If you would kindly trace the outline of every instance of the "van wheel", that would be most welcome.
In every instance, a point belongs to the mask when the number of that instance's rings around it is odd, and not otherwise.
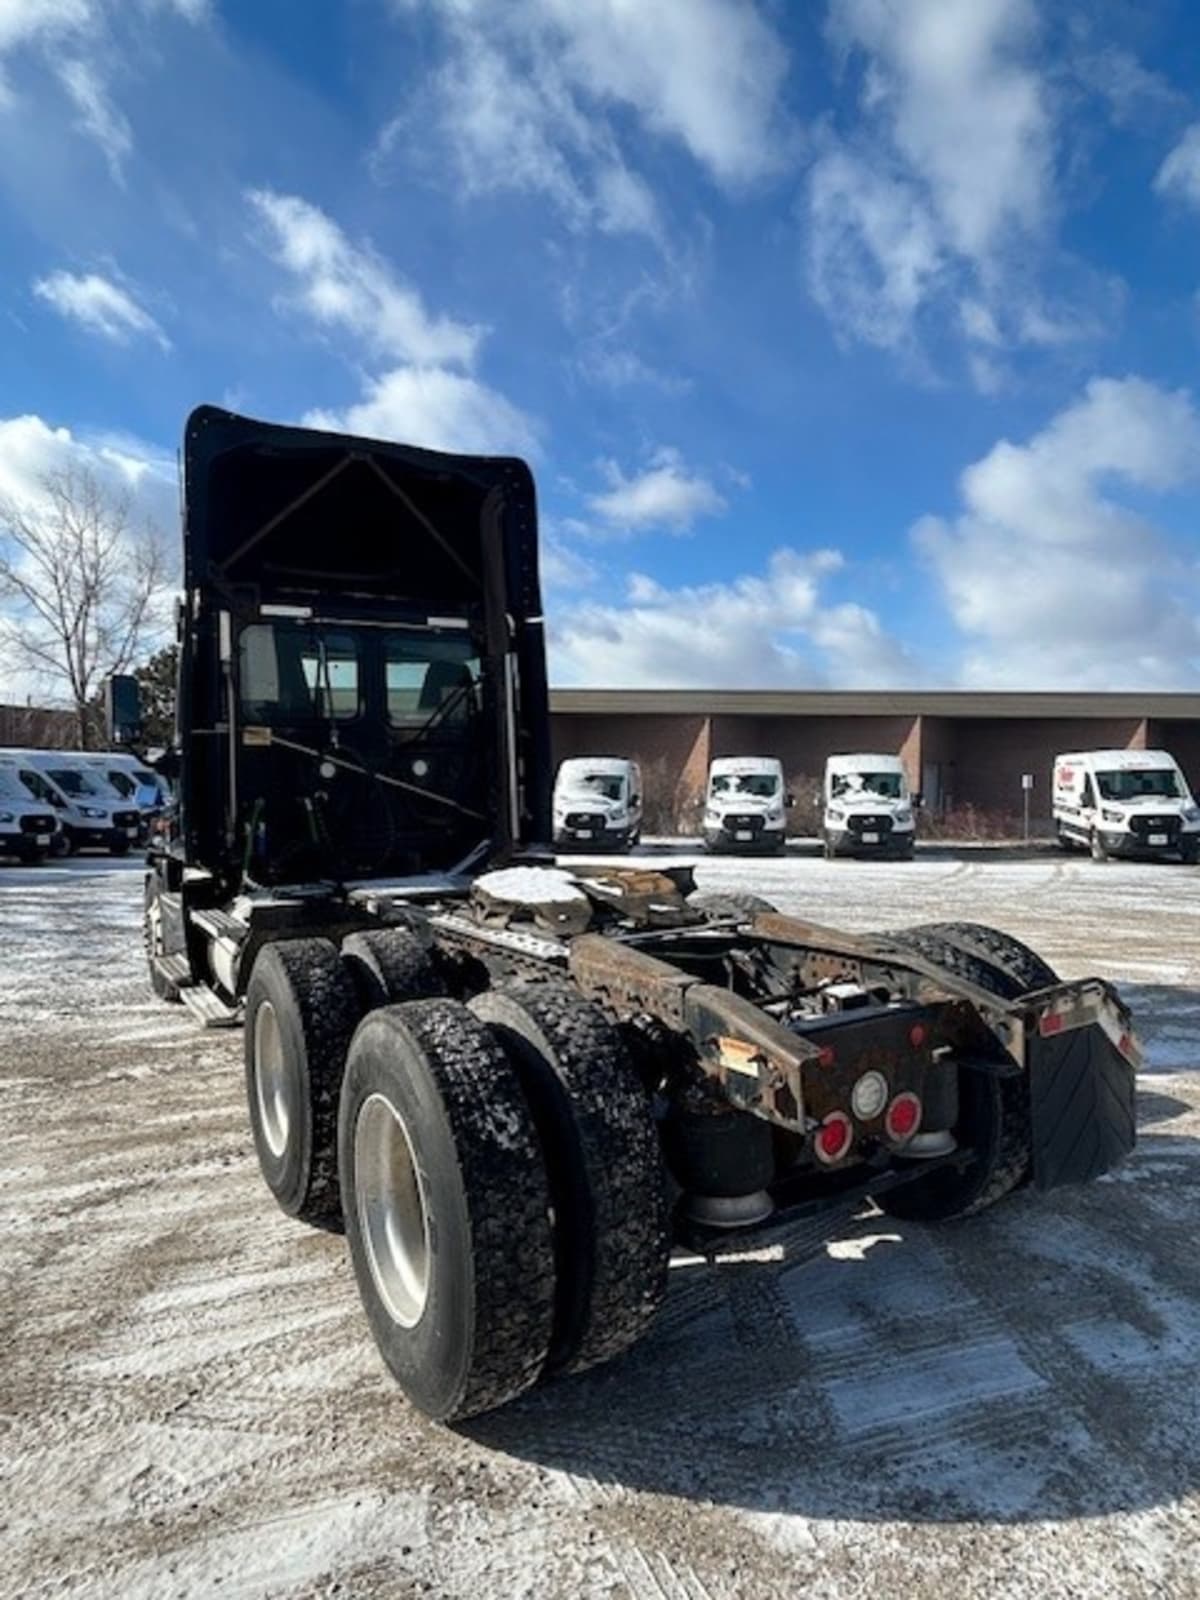
[[[1197,864],[1200,860],[1200,838],[1184,839],[1181,845],[1180,851],[1181,861],[1185,864]]]
[[[349,1043],[362,1009],[354,984],[334,945],[323,937],[267,943],[255,960],[246,993],[244,1038],[246,1085],[252,1133],[263,1179],[284,1212],[314,1226],[339,1231],[342,1221],[337,1169],[337,1101]]]
[[[130,841],[125,837],[121,837],[111,841],[109,845],[109,853],[111,856],[118,857],[124,856],[129,853],[130,847]]]
[[[1074,850],[1074,842],[1066,833],[1060,824],[1056,833],[1056,842],[1061,849],[1069,853]]]
[[[563,982],[516,982],[479,994],[469,1004],[503,1048],[518,1077],[540,1138],[553,1208],[557,1289],[548,1369],[578,1372],[615,1356],[638,1340],[665,1297],[670,1247],[664,1169],[650,1103],[615,1028],[594,1005]]]
[[[515,1072],[489,1029],[456,1000],[430,998],[375,1010],[364,1019],[351,1046],[341,1093],[338,1138],[347,1238],[358,1288],[374,1338],[390,1371],[413,1404],[433,1419],[454,1422],[500,1406],[537,1383],[544,1367],[553,1328],[555,1272],[548,1186],[534,1123]]]
[[[1090,837],[1090,852],[1092,860],[1096,862],[1106,862],[1109,858],[1107,846],[1099,829],[1092,829]]]

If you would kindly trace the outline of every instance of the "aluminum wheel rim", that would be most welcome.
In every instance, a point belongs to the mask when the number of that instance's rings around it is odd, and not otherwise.
[[[423,1188],[408,1130],[389,1098],[377,1092],[366,1099],[359,1110],[355,1128],[355,1196],[359,1226],[376,1291],[392,1319],[402,1328],[412,1328],[421,1320],[428,1298],[430,1274],[429,1229]]]
[[[292,1085],[286,1067],[282,1042],[277,1016],[271,1003],[264,1000],[257,1010],[254,1027],[254,1064],[255,1086],[260,1125],[269,1150],[276,1159],[281,1158],[287,1149],[292,1119]]]

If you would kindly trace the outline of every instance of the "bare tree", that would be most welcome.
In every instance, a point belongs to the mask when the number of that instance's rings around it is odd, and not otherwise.
[[[166,565],[160,535],[150,523],[134,523],[132,494],[100,480],[88,467],[69,466],[47,473],[39,482],[39,494],[31,499],[0,498],[0,599],[7,611],[0,624],[6,650],[32,674],[58,686],[77,717],[80,746],[86,749],[93,721],[88,709],[108,673],[125,671],[161,628]]]

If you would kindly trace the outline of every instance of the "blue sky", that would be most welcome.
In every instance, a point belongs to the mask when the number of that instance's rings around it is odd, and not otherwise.
[[[0,0],[0,496],[36,499],[40,474],[71,458],[131,484],[151,515],[172,518],[175,450],[186,411],[202,400],[434,445],[529,454],[539,481],[554,681],[587,684],[1182,688],[1198,684],[1200,415],[1193,389],[1200,350],[1200,17],[1189,0],[811,0],[252,0]],[[0,694],[24,688],[0,659]]]

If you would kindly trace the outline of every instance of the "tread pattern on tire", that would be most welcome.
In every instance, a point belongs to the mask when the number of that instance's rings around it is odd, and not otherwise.
[[[466,1202],[473,1245],[475,1353],[462,1393],[439,1420],[462,1420],[506,1403],[535,1384],[543,1371],[551,1334],[555,1280],[547,1184],[533,1121],[515,1072],[488,1028],[458,1001],[441,997],[412,1001],[367,1016],[360,1037],[384,1018],[388,1027],[402,1027],[426,1064],[450,1124]]]
[[[310,1161],[294,1196],[275,1195],[285,1213],[316,1226],[340,1230],[342,1216],[337,1164],[337,1116],[342,1079],[350,1041],[361,1014],[361,1006],[352,981],[333,943],[317,937],[271,941],[258,955],[246,990],[245,1047],[249,1083],[253,1069],[254,1019],[266,972],[273,966],[287,990],[304,1036],[310,1103],[300,1111],[310,1117]]]
[[[512,980],[479,995],[469,1005],[505,1041],[506,1035],[521,1034],[546,1061],[566,1101],[550,1110],[540,1126],[559,1228],[556,1244],[559,1281],[550,1369],[578,1372],[618,1355],[641,1336],[665,1297],[670,1245],[665,1173],[649,1101],[615,1026],[579,992],[564,982]],[[541,1098],[526,1085],[538,1120]],[[545,1150],[552,1138],[559,1148]]]
[[[364,1003],[364,1009],[445,994],[445,985],[438,972],[428,946],[408,928],[378,928],[351,934],[342,941],[341,953]]]
[[[1030,947],[1014,937],[990,926],[968,922],[949,922],[921,925],[917,931],[935,934],[971,954],[976,955],[999,969],[1020,986],[1018,994],[1028,993],[1058,984],[1061,980],[1052,967]]]

